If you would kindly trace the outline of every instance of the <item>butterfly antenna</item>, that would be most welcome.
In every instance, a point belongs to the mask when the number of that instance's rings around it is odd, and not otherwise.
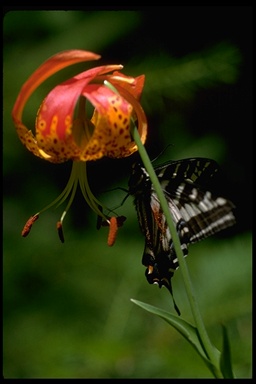
[[[153,163],[164,154],[165,151],[171,146],[173,146],[173,144],[168,144],[155,158],[150,161]]]

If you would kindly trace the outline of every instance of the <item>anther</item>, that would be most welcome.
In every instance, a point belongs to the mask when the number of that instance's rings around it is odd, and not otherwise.
[[[62,223],[63,222],[59,221],[57,223],[57,229],[59,237],[62,243],[64,243],[64,237]]]
[[[113,246],[116,240],[118,228],[121,227],[126,219],[126,217],[124,216],[119,216],[117,217],[111,217],[109,220],[109,231],[107,243],[109,246]]]
[[[24,227],[21,234],[22,234],[23,237],[25,237],[29,234],[33,224],[34,224],[34,223],[39,217],[39,213],[38,213],[34,215],[29,218]]]

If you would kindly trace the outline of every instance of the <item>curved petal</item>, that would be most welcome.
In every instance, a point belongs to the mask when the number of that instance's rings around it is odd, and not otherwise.
[[[91,121],[95,125],[95,129],[89,142],[85,148],[81,157],[84,160],[91,160],[99,157],[99,152],[103,156],[121,157],[123,152],[123,148],[128,147],[131,141],[130,130],[130,118],[133,110],[131,105],[121,96],[115,93],[107,87],[94,84],[90,84],[84,90],[83,95],[95,106],[96,110]]]
[[[76,50],[69,50],[58,53],[45,62],[34,72],[23,86],[13,108],[12,115],[19,137],[23,144],[35,155],[51,162],[59,163],[70,159],[76,161],[85,161],[99,158],[103,156],[116,157],[123,157],[128,156],[138,149],[130,135],[130,120],[135,116],[138,120],[138,131],[144,144],[147,132],[147,121],[143,110],[138,101],[144,85],[145,75],[134,78],[118,72],[124,66],[120,65],[109,65],[93,68],[83,72],[55,87],[47,96],[39,108],[36,120],[36,137],[22,122],[23,109],[32,92],[45,80],[54,73],[72,64],[84,61],[100,59],[100,56],[88,51]],[[96,107],[91,123],[94,129],[90,129],[90,122],[84,118],[79,117],[73,121],[73,113],[78,100],[81,95],[88,99]],[[115,86],[119,93],[118,95],[108,88],[98,83],[106,79]],[[98,84],[89,84],[94,79]],[[110,72],[114,73],[104,75]]]
[[[81,155],[80,159],[84,161],[89,160],[94,160],[102,156],[114,158],[126,157],[137,151],[137,147],[130,134],[130,120],[134,111],[138,119],[138,130],[144,145],[147,133],[147,123],[144,111],[137,100],[126,90],[118,87],[120,94],[117,94],[105,86],[93,85],[89,84],[86,88],[83,94],[96,108],[95,112],[91,121],[95,125],[95,129],[90,140]]]
[[[70,79],[55,87],[47,96],[41,105],[38,114],[36,122],[36,137],[39,148],[49,155],[54,162],[62,162],[70,159],[74,160],[79,158],[81,149],[74,140],[72,135],[73,117],[73,113],[78,99],[89,82],[93,80],[96,76],[121,67],[120,65],[109,65],[107,66],[97,67],[84,72]]]
[[[28,99],[35,89],[48,78],[52,75],[64,68],[73,64],[81,62],[100,59],[101,56],[94,53],[88,51],[78,50],[67,50],[54,55],[47,60],[41,65],[37,69],[29,78],[23,85],[16,101],[13,109],[12,114],[15,119],[21,120],[24,107]]]
[[[42,158],[46,160],[56,162],[53,160],[51,160],[51,157],[38,147],[38,145],[37,140],[36,140],[34,135],[31,130],[28,130],[26,126],[21,122],[17,121],[15,125],[16,125],[16,130],[21,141],[26,147],[26,148],[36,156]]]
[[[134,98],[132,94],[125,89],[117,85],[116,84],[115,88],[119,91],[120,95],[124,97],[132,106],[137,118],[138,127],[137,128],[143,145],[145,143],[147,135],[147,121],[145,113],[139,102]],[[123,157],[131,155],[133,153],[138,150],[137,146],[134,141],[131,141],[129,147],[125,148],[123,153]]]
[[[12,112],[12,117],[17,130],[18,135],[23,144],[33,153],[37,156],[45,158],[49,158],[49,156],[44,154],[37,146],[36,140],[32,132],[28,130],[26,126],[22,122],[22,116],[24,107],[28,99],[35,89],[49,77],[60,70],[73,64],[86,61],[99,59],[101,56],[88,51],[78,50],[68,50],[59,53],[51,57],[42,64],[29,78],[23,85],[14,105]]]
[[[117,71],[116,71],[111,75],[106,76],[108,81],[114,85],[115,86],[119,86],[128,91],[138,100],[140,99],[143,90],[145,79],[145,75],[141,75],[135,78],[128,76],[125,75]]]

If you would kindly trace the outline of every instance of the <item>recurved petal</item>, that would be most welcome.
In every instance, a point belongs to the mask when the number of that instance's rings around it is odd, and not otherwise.
[[[95,111],[91,121],[94,125],[95,129],[90,140],[81,155],[81,159],[86,160],[92,160],[104,156],[115,158],[126,157],[137,151],[137,147],[130,134],[130,122],[134,110],[138,118],[138,129],[143,143],[145,142],[147,131],[147,124],[145,115],[143,110],[138,102],[128,91],[124,90],[125,98],[120,94],[115,93],[105,86],[93,85],[89,85],[82,94],[95,106]]]
[[[132,107],[122,96],[115,93],[105,86],[101,86],[89,85],[83,95],[93,104],[96,109],[91,120],[95,127],[93,134],[88,144],[83,153],[84,156],[95,156],[98,151],[100,151],[102,156],[115,157],[122,157],[125,148],[129,147],[131,141],[130,130],[130,119],[132,111]]]
[[[145,80],[145,75],[141,75],[135,78],[128,76],[125,75],[117,71],[116,71],[111,75],[107,75],[107,80],[115,86],[119,86],[126,90],[130,93],[138,100],[140,99],[143,89]]]
[[[68,50],[59,53],[51,57],[42,64],[29,78],[23,85],[14,105],[12,112],[12,117],[19,137],[22,143],[35,155],[56,163],[56,159],[53,159],[51,155],[46,154],[38,145],[37,141],[31,131],[24,125],[22,121],[23,109],[28,99],[36,88],[49,77],[60,70],[70,65],[80,62],[99,59],[100,55],[87,51],[79,50]]]
[[[84,149],[75,142],[73,135],[73,118],[74,110],[78,100],[81,95],[87,96],[90,101],[90,92],[98,88],[98,84],[87,84],[91,81],[99,74],[121,67],[118,65],[99,67],[86,71],[70,79],[55,87],[47,96],[41,105],[36,120],[36,137],[39,147],[52,158],[57,162],[62,162],[70,159],[75,160],[79,159],[81,153]],[[102,157],[102,154],[97,154],[97,158]],[[95,106],[100,104],[95,101]],[[105,99],[103,94],[102,102]]]
[[[63,51],[51,57],[38,67],[23,85],[14,106],[12,113],[13,117],[17,120],[21,120],[22,116],[23,109],[28,99],[35,89],[41,84],[48,78],[55,73],[64,68],[71,65],[81,62],[99,59],[101,56],[94,53],[88,51],[78,50],[66,50],[68,51]]]

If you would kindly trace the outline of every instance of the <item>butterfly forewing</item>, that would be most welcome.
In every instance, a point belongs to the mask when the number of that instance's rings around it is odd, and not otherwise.
[[[182,160],[166,166],[165,169],[155,169],[158,176],[168,202],[170,199],[176,205],[190,232],[190,236],[189,243],[193,243],[216,233],[234,224],[235,220],[232,210],[234,206],[230,201],[222,197],[216,196],[208,190],[204,188],[212,184],[212,179],[219,169],[218,165],[215,161],[207,159],[192,159]]]
[[[165,195],[171,215],[176,226],[184,256],[188,253],[188,245],[214,234],[234,224],[235,218],[232,211],[234,206],[230,201],[222,197],[216,196],[207,189],[218,170],[218,164],[213,160],[202,158],[191,158],[172,162],[156,167],[155,171]],[[147,172],[140,164],[135,163],[129,182],[129,193],[134,196],[134,201],[137,212],[140,227],[145,237],[145,247],[142,262],[146,267],[146,276],[149,283],[156,283],[160,286],[165,285],[172,294],[171,281],[172,274],[178,267],[178,262],[174,248],[171,235],[157,195],[153,187]]]

